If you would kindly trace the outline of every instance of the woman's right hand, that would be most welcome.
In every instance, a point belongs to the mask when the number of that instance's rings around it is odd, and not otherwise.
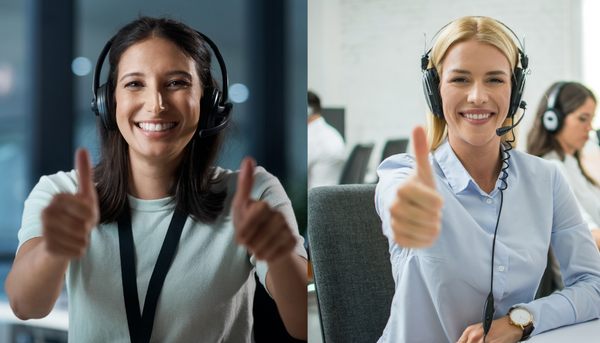
[[[79,187],[76,194],[70,194],[62,193],[54,195],[49,205],[41,213],[42,229],[42,243],[46,251],[56,257],[67,259],[81,258],[84,254],[89,243],[89,237],[92,230],[97,224],[99,220],[99,209],[96,189],[93,180],[93,172],[88,151],[81,147],[76,153],[76,164],[79,180]]]
[[[413,144],[415,152],[416,164],[413,172],[398,189],[395,201],[389,209],[391,216],[390,222],[394,235],[395,242],[403,248],[421,248],[431,246],[441,231],[441,211],[443,204],[443,198],[437,191],[433,172],[429,163],[427,143],[425,133],[422,127],[418,126],[413,131]]]

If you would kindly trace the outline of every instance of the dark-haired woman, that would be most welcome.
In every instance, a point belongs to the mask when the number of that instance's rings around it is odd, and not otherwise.
[[[540,103],[534,125],[528,136],[528,152],[553,162],[562,173],[573,191],[578,202],[581,212],[589,227],[596,242],[596,245],[600,247],[600,189],[598,184],[585,170],[581,162],[581,152],[589,137],[589,133],[592,129],[591,125],[595,112],[597,103],[594,94],[585,86],[576,82],[557,82],[548,89]],[[546,114],[550,105],[555,110]]]
[[[69,340],[75,342],[114,342],[139,341],[168,342],[252,342],[254,271],[276,302],[281,316],[290,334],[298,338],[306,338],[306,255],[289,200],[277,179],[246,158],[239,173],[221,169],[213,165],[223,132],[204,138],[198,136],[198,125],[202,120],[201,100],[216,83],[211,74],[210,53],[200,35],[186,25],[170,19],[142,17],[123,27],[116,35],[109,56],[110,68],[108,80],[110,109],[108,119],[116,126],[99,125],[102,154],[99,164],[92,171],[87,150],[77,150],[76,170],[43,177],[26,200],[16,259],[6,281],[6,290],[13,311],[21,319],[44,317],[51,311],[66,280],[69,297]],[[167,240],[182,213],[181,235],[162,286],[152,289]],[[128,250],[123,248],[127,241],[133,246]]]

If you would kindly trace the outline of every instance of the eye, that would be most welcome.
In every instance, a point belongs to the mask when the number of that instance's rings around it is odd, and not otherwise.
[[[580,122],[585,122],[583,123],[587,122],[587,117],[582,116],[580,117],[579,118]]]
[[[167,87],[186,87],[190,84],[188,82],[181,80],[172,80],[174,81],[170,81],[167,85]]]
[[[504,83],[504,80],[499,78],[493,78],[489,80],[490,82],[495,83]]]
[[[132,82],[127,83],[123,86],[126,88],[136,88],[141,87],[143,86],[141,82],[137,81],[134,81]]]
[[[451,82],[456,83],[462,83],[467,82],[467,79],[462,77],[457,77],[453,79],[452,78]]]

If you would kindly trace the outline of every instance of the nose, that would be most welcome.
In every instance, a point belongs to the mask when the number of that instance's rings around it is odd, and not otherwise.
[[[489,98],[488,95],[487,91],[485,88],[484,84],[481,82],[475,81],[470,88],[468,94],[467,101],[475,105],[481,105],[487,102]]]
[[[148,89],[148,95],[145,104],[146,109],[155,115],[157,115],[167,110],[168,106],[161,93],[159,90],[152,90]]]

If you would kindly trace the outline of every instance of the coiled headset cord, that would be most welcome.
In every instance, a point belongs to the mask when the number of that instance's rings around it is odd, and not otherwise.
[[[508,175],[510,152],[513,148],[511,143],[515,143],[515,135],[514,128],[524,117],[526,109],[526,104],[523,100],[519,106],[524,110],[522,116],[516,124],[514,122],[514,116],[512,117],[511,126],[506,128],[501,128],[497,130],[497,134],[500,136],[511,130],[512,134],[512,140],[506,140],[507,146],[504,150],[505,156],[502,160],[503,167],[501,170],[502,176],[498,177],[503,184],[499,187],[501,198],[500,207],[494,233],[492,252],[491,274],[490,291],[486,299],[483,311],[483,328],[484,332],[483,343],[484,343],[492,323],[495,310],[495,306],[493,292],[493,284],[494,264],[495,248],[496,238],[503,202],[503,191],[507,189],[508,185],[507,181]]]

